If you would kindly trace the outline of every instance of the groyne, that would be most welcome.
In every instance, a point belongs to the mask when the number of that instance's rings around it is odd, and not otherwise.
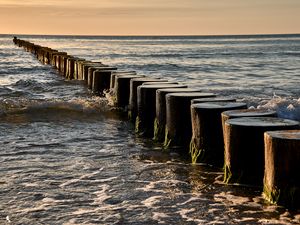
[[[163,150],[177,150],[193,163],[199,162],[224,168],[224,183],[243,185],[255,185],[260,187],[266,199],[273,203],[291,207],[299,207],[300,197],[300,177],[299,172],[300,150],[299,152],[300,135],[299,122],[277,118],[275,112],[248,112],[246,104],[224,96],[218,96],[213,93],[203,93],[201,88],[193,89],[185,85],[171,81],[139,75],[136,71],[122,71],[115,67],[107,65],[101,62],[95,62],[72,56],[65,52],[42,46],[14,37],[13,42],[18,46],[33,54],[41,63],[50,65],[57,69],[58,73],[68,80],[81,80],[94,94],[103,96],[107,93],[111,94],[115,106],[121,108],[129,114],[129,120],[135,124],[137,135],[152,139],[161,144]],[[286,175],[287,179],[282,179]]]

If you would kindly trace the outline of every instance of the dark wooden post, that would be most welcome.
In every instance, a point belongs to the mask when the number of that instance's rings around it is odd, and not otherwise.
[[[227,110],[238,109],[243,109],[247,108],[247,103],[229,102],[211,102],[192,104],[191,107],[192,131],[192,136],[190,144],[190,153],[193,164],[194,163],[198,162],[203,163],[207,163],[221,168],[224,164],[224,146],[222,124],[221,117],[221,113]]]
[[[197,98],[203,98],[214,97],[215,95],[211,93],[193,92],[189,92],[187,93],[172,93],[166,95],[166,126],[164,146],[166,147],[183,147],[184,149],[188,149],[192,134],[191,119],[191,113],[190,108],[191,104],[191,100]]]
[[[300,204],[300,142],[300,130],[286,130],[284,131],[277,131],[267,132],[264,134],[265,152],[265,161],[264,184],[264,196],[269,202],[285,206],[291,208],[295,209],[299,208]]]
[[[165,133],[166,115],[166,95],[170,93],[187,92],[201,92],[201,89],[197,88],[187,88],[185,85],[185,88],[176,88],[158,89],[156,92],[156,117],[154,123],[154,140],[159,142],[163,142],[165,137]]]
[[[138,106],[136,121],[136,133],[142,136],[149,137],[153,137],[154,129],[154,122],[156,114],[156,91],[157,89],[168,88],[183,87],[182,88],[186,87],[185,85],[171,84],[156,84],[151,85],[142,85],[138,86],[137,91],[137,108]]]
[[[279,130],[298,129],[299,122],[290,120],[273,117],[244,117],[240,118],[229,119],[225,123],[224,135],[225,149],[224,183],[237,183],[254,185],[258,185],[262,186],[263,182],[264,168],[264,132],[269,131]]]

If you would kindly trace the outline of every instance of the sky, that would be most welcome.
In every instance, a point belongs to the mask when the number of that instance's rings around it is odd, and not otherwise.
[[[210,35],[243,34],[271,34],[300,33],[300,0],[0,0],[0,33],[5,34],[28,34],[95,35]]]

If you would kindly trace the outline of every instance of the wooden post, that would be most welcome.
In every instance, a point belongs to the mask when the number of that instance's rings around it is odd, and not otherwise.
[[[111,75],[113,72],[109,70],[95,70],[93,74],[93,80],[92,89],[93,93],[97,94],[102,95],[104,90],[109,90],[110,86],[110,79]]]
[[[94,71],[99,70],[97,71],[102,70],[109,70],[114,71],[118,69],[114,67],[103,66],[105,65],[101,66],[89,67],[88,70],[88,78],[87,82],[89,90],[90,89],[92,89],[93,80],[94,72]]]
[[[185,85],[185,88],[176,88],[158,89],[156,92],[156,117],[154,123],[154,140],[159,142],[163,142],[165,137],[165,133],[166,115],[166,95],[170,93],[187,92],[201,92],[201,89],[197,88],[187,88]]]
[[[221,117],[221,113],[227,110],[238,109],[243,109],[247,108],[247,103],[229,102],[224,102],[211,102],[192,104],[191,107],[192,132],[192,136],[190,144],[190,155],[193,163],[197,162],[210,164],[221,168],[224,164],[224,146],[222,124]]]
[[[61,58],[63,55],[67,55],[67,53],[63,52],[59,52],[54,55],[56,55],[56,59],[55,66],[60,72],[60,68],[61,62],[60,64]]]
[[[79,61],[78,63],[78,67],[77,65],[78,72],[77,76],[78,78],[76,79],[80,80],[84,80],[84,75],[83,66],[86,64],[93,63],[90,61],[86,61],[86,60],[84,61]]]
[[[70,80],[74,79],[74,65],[75,57],[68,57],[67,60],[67,65],[66,74],[66,78]]]
[[[162,81],[163,82],[168,81],[166,80],[155,78],[145,77],[143,78],[136,78],[131,80],[130,83],[130,89],[129,100],[128,113],[128,117],[135,125],[135,120],[137,116],[137,87],[141,85],[146,82]]]
[[[104,65],[101,63],[96,63],[92,62],[94,63],[84,63],[82,67],[83,68],[82,73],[83,71],[83,79],[87,85],[88,79],[88,69],[91,67],[100,67]]]
[[[279,130],[298,129],[299,122],[290,120],[273,117],[244,117],[240,118],[229,119],[225,123],[225,132],[224,134],[225,150],[224,183],[238,183],[262,186],[263,182],[264,168],[264,132],[269,131]]]
[[[113,90],[114,90],[115,86],[115,77],[118,75],[135,75],[137,74],[136,71],[120,71],[112,73],[110,83],[110,89]]]
[[[142,75],[116,75],[115,78],[115,85],[114,89],[115,99],[115,106],[124,108],[128,106],[129,102],[130,88],[130,80],[132,79],[145,77]]]
[[[265,152],[265,161],[264,184],[264,196],[269,202],[285,206],[291,208],[295,209],[299,208],[300,204],[300,134],[300,130],[286,130],[284,131],[277,131],[267,132],[264,134]]]
[[[201,98],[206,98],[213,97],[216,95],[211,93],[193,92],[189,92],[187,93],[171,93],[166,95],[166,122],[165,137],[164,146],[165,148],[172,147],[180,147],[184,149],[184,150],[188,150],[192,134],[191,119],[191,113],[190,108],[192,99]]]
[[[225,122],[229,119],[237,118],[242,117],[276,117],[277,115],[276,111],[265,109],[238,109],[234,110],[224,111],[221,115],[222,121],[223,133],[225,133]]]
[[[79,58],[75,60],[74,65],[74,79],[78,80],[82,80],[80,79],[81,77],[79,76],[79,72],[80,62],[84,62],[87,60],[80,58]]]
[[[153,127],[154,122],[156,114],[156,91],[157,89],[168,88],[174,88],[179,87],[183,88],[187,86],[183,85],[173,84],[163,83],[165,84],[142,85],[137,87],[137,107],[136,128],[136,133],[142,136],[149,137],[153,137],[154,130]]]

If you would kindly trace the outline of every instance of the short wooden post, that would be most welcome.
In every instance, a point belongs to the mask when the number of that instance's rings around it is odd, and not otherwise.
[[[60,71],[61,62],[61,58],[63,55],[67,55],[67,53],[63,52],[58,52],[56,55],[55,53],[56,57],[55,67]]]
[[[113,71],[107,70],[95,70],[93,74],[93,78],[92,89],[93,93],[101,95],[103,94],[103,91],[108,90],[109,90],[110,86],[110,78]]]
[[[84,65],[93,63],[92,61],[88,61],[84,60],[86,61],[79,61],[78,64],[78,69],[77,67],[78,71],[78,80],[84,80]]]
[[[81,62],[85,62],[87,60],[80,58],[79,58],[75,60],[74,65],[74,79],[78,80],[82,80],[80,79],[81,77],[79,75],[80,72],[79,71],[80,64]]]
[[[191,100],[197,98],[203,98],[214,97],[215,95],[211,93],[193,92],[186,93],[171,93],[166,95],[166,122],[165,137],[164,146],[165,148],[170,147],[180,147],[184,149],[184,150],[188,150],[192,134],[191,119],[191,113],[190,108],[191,104]]]
[[[124,108],[128,106],[129,102],[130,88],[130,80],[132,79],[145,77],[142,75],[136,75],[132,74],[134,75],[116,75],[115,78],[115,85],[114,89],[115,101],[115,106]]]
[[[221,113],[227,110],[238,109],[243,109],[247,108],[247,103],[229,102],[211,102],[192,104],[191,107],[192,132],[192,136],[190,144],[190,153],[193,164],[197,162],[210,164],[221,168],[224,164],[224,146],[222,124],[221,117]]]
[[[70,80],[74,79],[74,63],[76,59],[75,57],[69,57],[67,60],[67,67],[66,74],[66,78]]]
[[[264,196],[269,202],[295,209],[299,208],[300,204],[300,141],[300,130],[286,130],[282,131],[273,131],[264,133],[265,153],[265,161],[264,184]]]
[[[201,89],[197,88],[190,88],[184,87],[186,88],[174,88],[158,89],[156,92],[156,117],[154,123],[154,140],[159,142],[163,142],[165,137],[165,133],[166,115],[166,95],[170,93],[189,92],[201,92]]]
[[[97,63],[94,62],[90,63],[84,63],[82,67],[83,77],[83,79],[87,85],[88,82],[88,71],[90,67],[101,67],[104,65],[101,63]]]
[[[88,78],[87,82],[89,90],[90,89],[92,89],[93,82],[94,72],[94,71],[99,70],[109,70],[114,71],[118,69],[114,67],[102,66],[96,66],[94,67],[89,67],[88,70]]]
[[[160,81],[164,82],[168,80],[166,80],[155,78],[146,77],[142,78],[139,78],[131,79],[130,84],[129,104],[128,107],[128,116],[131,122],[132,121],[134,123],[137,116],[137,87],[141,85],[146,82]]]
[[[153,127],[154,122],[156,114],[156,91],[157,89],[182,87],[182,88],[186,87],[185,85],[171,84],[162,84],[144,85],[143,83],[143,85],[137,87],[137,106],[136,129],[136,133],[142,136],[149,137],[153,137],[154,130]]]
[[[113,91],[115,87],[115,79],[117,75],[135,75],[137,74],[136,71],[120,71],[112,73],[111,77],[109,78],[111,78],[110,83],[110,89]]]
[[[273,117],[244,117],[240,118],[229,119],[225,123],[224,135],[225,149],[224,181],[226,183],[238,183],[262,186],[263,182],[264,168],[264,132],[269,131],[280,130],[297,129],[299,124],[297,121],[290,120]]]

